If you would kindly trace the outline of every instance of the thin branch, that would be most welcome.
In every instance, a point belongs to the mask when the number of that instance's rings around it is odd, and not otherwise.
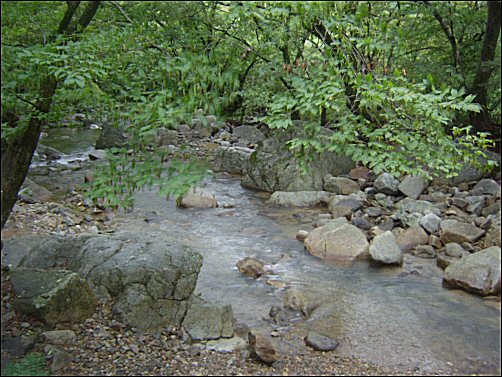
[[[36,110],[41,111],[41,110],[40,106],[37,105],[30,101],[25,99],[17,94],[15,94],[16,97],[22,101],[34,107]]]
[[[132,20],[123,9],[116,1],[111,1],[111,3],[122,15],[128,22],[132,24],[133,22]]]

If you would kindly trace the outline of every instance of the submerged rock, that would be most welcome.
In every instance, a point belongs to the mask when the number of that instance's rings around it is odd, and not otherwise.
[[[179,206],[185,208],[215,208],[219,206],[214,195],[205,189],[197,187],[189,190],[182,198],[180,202]]]
[[[240,273],[255,278],[257,278],[265,273],[264,268],[264,263],[259,260],[255,258],[248,257],[238,261],[236,265],[238,268]]]

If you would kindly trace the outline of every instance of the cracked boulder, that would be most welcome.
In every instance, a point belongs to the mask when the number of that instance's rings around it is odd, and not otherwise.
[[[91,317],[94,312],[97,302],[96,298],[88,283],[73,272],[65,270],[44,270],[33,268],[15,268],[8,271],[15,294],[14,305],[17,312],[37,319],[52,327],[61,322],[77,323]]]
[[[45,268],[62,267],[75,272],[82,278],[87,280],[98,297],[102,299],[112,299],[114,303],[114,314],[123,322],[142,331],[154,332],[167,325],[180,326],[185,316],[189,301],[195,288],[199,271],[202,265],[202,256],[178,243],[160,234],[151,233],[147,234],[124,232],[113,235],[82,235],[75,237],[50,237],[31,250],[20,262],[21,267],[38,267]]]
[[[273,136],[262,141],[250,158],[246,170],[246,174],[242,182],[242,186],[254,189],[271,192],[280,191],[319,191],[323,190],[323,178],[329,174],[335,176],[347,173],[355,166],[354,162],[349,158],[345,156],[332,153],[324,153],[321,158],[317,158],[311,163],[309,172],[304,174],[299,162],[289,150],[286,142],[298,136],[291,131],[277,131]],[[325,129],[324,132],[329,133],[330,130]]]

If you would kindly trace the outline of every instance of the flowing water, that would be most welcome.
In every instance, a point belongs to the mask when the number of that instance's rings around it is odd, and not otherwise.
[[[286,208],[272,207],[266,204],[267,194],[241,188],[238,177],[219,173],[204,184],[216,197],[220,206],[215,209],[178,209],[174,201],[159,197],[153,192],[138,192],[133,210],[116,216],[114,220],[121,230],[165,233],[182,240],[203,255],[204,263],[195,290],[207,301],[232,305],[236,322],[254,328],[270,331],[269,310],[274,305],[281,306],[285,290],[281,285],[269,285],[266,280],[274,280],[288,287],[295,287],[302,291],[307,299],[320,304],[307,319],[296,318],[293,331],[303,337],[310,328],[341,340],[337,351],[342,355],[353,355],[374,363],[386,365],[403,365],[425,371],[431,368],[447,370],[452,366],[465,373],[492,373],[500,375],[501,345],[500,306],[492,305],[490,301],[461,291],[444,289],[441,285],[443,271],[436,266],[434,259],[422,259],[406,255],[403,267],[376,267],[364,261],[348,266],[327,265],[304,250],[303,243],[296,240],[295,235],[299,229],[311,230],[312,219],[319,213],[328,211],[324,208]],[[260,259],[268,265],[272,273],[254,280],[239,273],[235,263],[248,256]],[[402,276],[401,272],[413,270],[419,273]],[[299,340],[297,347],[300,353],[303,346]],[[45,144],[55,147],[46,137]]]

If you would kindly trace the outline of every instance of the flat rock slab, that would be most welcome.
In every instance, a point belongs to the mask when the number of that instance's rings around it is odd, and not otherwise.
[[[92,316],[97,304],[96,298],[88,283],[73,272],[64,270],[45,270],[29,268],[16,268],[10,270],[9,274],[15,293],[14,306],[18,312],[34,317],[52,326],[62,322],[79,323]]]
[[[471,243],[476,241],[482,237],[485,233],[485,231],[471,224],[467,223],[460,222],[455,220],[445,220],[441,222],[441,240],[444,244],[448,243],[453,242],[461,244],[461,243],[466,242]]]
[[[443,286],[450,288],[457,288],[461,289],[484,296],[501,294],[501,248],[497,246],[493,246],[470,255],[464,256],[459,260],[449,265],[445,270],[445,274],[443,280]]]
[[[334,350],[338,347],[339,343],[336,339],[327,336],[314,331],[310,331],[305,339],[306,345],[318,351],[330,351]]]
[[[233,324],[233,313],[231,305],[226,305],[221,307],[205,303],[193,302],[189,307],[183,321],[183,327],[192,340],[212,340],[222,338],[230,338],[234,335]]]
[[[294,206],[298,207],[311,206],[315,206],[321,204],[328,204],[331,199],[332,195],[330,192],[324,191],[301,191],[293,192],[277,191],[272,194],[270,198],[267,202],[267,204],[282,206]]]

